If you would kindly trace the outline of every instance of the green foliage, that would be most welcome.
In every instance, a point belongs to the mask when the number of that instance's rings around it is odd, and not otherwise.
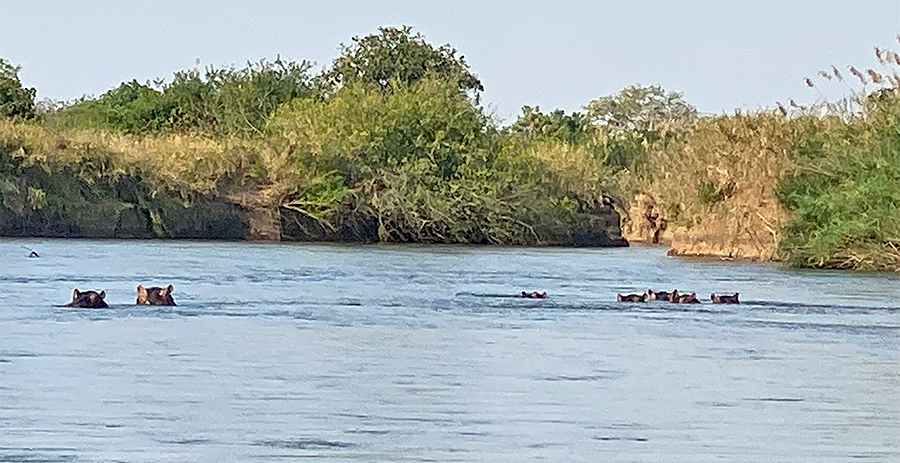
[[[268,117],[279,105],[295,98],[313,96],[313,91],[308,74],[310,64],[306,62],[296,63],[277,60],[273,63],[262,61],[241,69],[227,68],[220,69],[208,68],[203,76],[195,70],[177,72],[170,84],[145,85],[133,80],[107,92],[95,99],[88,98],[82,99],[52,115],[51,120],[56,126],[68,128],[101,128],[133,134],[198,131],[210,134],[228,135],[232,134],[248,136],[261,135]]]
[[[55,119],[61,126],[84,127],[101,127],[129,133],[138,133],[159,132],[170,126],[170,115],[174,108],[172,104],[166,104],[162,92],[133,80],[105,93],[98,100],[83,99],[63,110]]]
[[[326,100],[297,99],[281,108],[270,123],[271,138],[282,142],[277,152],[290,154],[268,156],[264,164],[275,189],[285,194],[283,204],[319,221],[326,228],[332,229],[352,215],[366,215],[376,219],[382,241],[469,243],[518,243],[565,242],[573,229],[590,226],[581,205],[601,201],[608,171],[588,150],[558,140],[516,136],[501,138],[484,114],[453,81],[426,77],[410,85],[392,81],[391,91],[383,92],[377,85],[360,82],[349,82]]]
[[[558,109],[546,114],[541,112],[539,107],[523,106],[522,113],[513,124],[508,127],[508,132],[513,134],[552,138],[571,143],[577,143],[582,142],[597,134],[597,130],[587,115],[576,112],[568,115],[562,110]]]
[[[36,149],[19,139],[4,137],[0,146],[0,205],[17,213],[45,208],[62,209],[71,204],[96,202],[114,196],[116,183],[123,173],[118,167],[114,166],[109,154],[101,150],[87,150],[74,162],[58,164],[31,156],[29,152]]]
[[[659,85],[646,87],[636,86],[629,86],[614,95],[598,98],[588,103],[585,108],[592,120],[608,129],[611,134],[616,135],[626,134],[636,136],[650,142],[654,142],[688,130],[697,118],[697,109],[685,101],[680,93],[664,91]]]
[[[4,58],[0,58],[0,117],[6,118],[15,117],[28,119],[35,117],[35,103],[36,89],[23,87],[18,77],[18,73],[21,68],[13,65]]]
[[[427,159],[432,167],[431,173],[445,179],[452,177],[459,166],[477,153],[488,141],[488,119],[450,82],[432,79],[425,79],[412,86],[395,85],[395,91],[386,94],[379,92],[374,86],[361,83],[348,84],[327,100],[298,99],[283,107],[272,120],[275,133],[280,133],[294,145],[298,153],[305,156],[315,156],[317,160],[340,170],[354,181],[378,169],[394,169],[419,159]]]
[[[328,186],[335,192],[349,187],[358,190],[365,185],[382,187],[388,181],[413,170],[426,181],[446,181],[456,176],[459,167],[483,155],[484,149],[490,142],[488,120],[453,83],[444,80],[424,79],[411,86],[395,85],[395,91],[384,93],[372,84],[349,83],[327,100],[297,99],[277,111],[270,127],[272,135],[290,147],[290,158],[271,158],[266,166],[272,177],[282,182],[292,207],[300,207],[311,216],[332,215],[342,210],[338,203],[345,199],[345,194],[324,194],[322,188]],[[310,180],[310,168],[325,175],[321,180]],[[335,182],[336,177],[344,179],[343,183]]]
[[[630,134],[615,134],[611,136],[604,128],[596,126],[587,114],[576,112],[568,114],[559,109],[546,113],[541,112],[539,107],[524,106],[521,114],[514,123],[504,129],[504,133],[511,137],[513,141],[524,137],[537,145],[542,145],[552,151],[557,148],[548,148],[556,142],[562,142],[571,146],[577,150],[583,151],[591,163],[601,166],[609,173],[616,170],[641,170],[648,162],[648,152],[642,140]]]
[[[780,181],[777,192],[779,199],[794,215],[786,227],[779,247],[791,264],[806,266],[900,271],[900,93],[895,92],[891,101],[880,95],[881,104],[863,119],[850,121],[837,132],[820,134],[799,149],[793,170]]]
[[[609,148],[605,159],[606,164],[620,169],[638,173],[642,173],[650,161],[649,151],[644,140],[629,134],[621,134],[613,138],[609,139],[608,144]]]
[[[0,60],[0,213],[18,215],[37,210],[88,210],[98,203],[148,212],[158,236],[165,236],[163,213],[171,204],[213,197],[249,208],[284,208],[299,212],[335,234],[347,223],[376,224],[381,241],[516,244],[572,243],[575,235],[587,231],[614,232],[618,224],[609,224],[609,196],[649,194],[671,225],[770,249],[778,239],[780,253],[795,265],[871,269],[900,269],[900,97],[894,81],[854,101],[859,112],[782,114],[768,112],[702,117],[680,95],[657,86],[634,86],[588,103],[586,113],[544,112],[526,105],[515,123],[499,131],[477,100],[484,87],[451,45],[433,46],[411,28],[384,28],[374,35],[354,38],[328,70],[311,79],[309,62],[260,62],[246,67],[181,71],[169,83],[126,82],[96,98],[85,98],[52,113],[37,123],[8,120],[34,117],[34,90],[21,87],[17,67]]]
[[[329,70],[321,77],[333,89],[352,82],[360,82],[377,85],[382,91],[391,91],[399,83],[408,86],[428,76],[438,79],[449,79],[461,90],[478,92],[483,91],[483,86],[479,79],[472,74],[463,56],[457,56],[458,51],[448,44],[435,48],[427,42],[422,34],[413,32],[412,27],[404,26],[400,28],[388,27],[380,27],[378,33],[362,37],[354,37],[350,46],[342,46],[341,56],[336,59]]]

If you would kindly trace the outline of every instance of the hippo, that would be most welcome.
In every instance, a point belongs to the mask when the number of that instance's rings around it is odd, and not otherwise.
[[[77,288],[73,290],[72,301],[66,305],[70,307],[89,308],[107,308],[108,306],[104,300],[106,295],[105,291],[101,290],[100,292],[92,291],[79,291]]]
[[[669,301],[672,294],[678,290],[674,290],[673,292],[661,291],[655,291],[648,289],[646,293],[647,295],[647,299],[650,300]]]
[[[739,298],[738,300],[739,293],[736,292],[732,295],[723,294],[719,295],[713,293],[710,297],[712,302],[715,304],[739,304]]]
[[[137,285],[137,294],[136,305],[158,305],[175,306],[176,304],[171,294],[173,290],[173,286],[169,284],[166,288],[154,287],[145,288],[141,285]]]
[[[697,298],[695,293],[687,293],[681,294],[675,289],[670,296],[670,302],[677,303],[700,303],[699,299]]]
[[[548,297],[546,291],[542,292],[534,291],[530,292],[522,291],[514,297],[528,298],[532,298],[541,299]]]
[[[617,293],[617,302],[647,302],[647,294],[633,294],[623,295]]]

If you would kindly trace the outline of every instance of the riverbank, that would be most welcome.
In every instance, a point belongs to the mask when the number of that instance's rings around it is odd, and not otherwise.
[[[465,176],[442,180],[425,173],[408,178],[404,168],[370,174],[349,188],[334,170],[314,176],[302,165],[277,167],[279,151],[267,143],[279,140],[216,139],[199,135],[126,135],[97,130],[55,129],[35,124],[0,120],[0,236],[27,236],[97,238],[241,239],[279,241],[400,242],[586,246],[627,246],[621,235],[619,214],[612,206],[586,196],[594,204],[588,207],[570,199],[577,194],[560,185],[558,177],[545,171],[542,164],[532,164],[527,172],[521,169],[534,159],[525,156],[496,160],[495,169],[477,183]],[[313,178],[299,181],[292,175],[309,175]],[[301,195],[284,193],[301,188]]]
[[[0,123],[0,235],[27,236],[283,240],[519,245],[622,246],[632,242],[668,243],[672,254],[784,262],[801,267],[900,271],[900,77],[900,53],[875,49],[884,72],[851,70],[863,86],[838,103],[821,101],[812,107],[793,106],[704,117],[678,93],[655,86],[630,86],[586,103],[584,113],[524,107],[516,121],[504,126],[481,104],[482,83],[452,46],[434,47],[411,29],[386,27],[343,48],[341,56],[319,74],[310,75],[310,62],[252,62],[248,67],[181,71],[170,80],[147,85],[132,80],[96,97],[42,108],[34,104],[34,90],[21,87],[16,68],[3,61],[4,86],[16,89]],[[835,68],[818,73],[823,79],[844,81]]]

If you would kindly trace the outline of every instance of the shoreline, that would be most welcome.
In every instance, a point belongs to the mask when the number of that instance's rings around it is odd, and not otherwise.
[[[802,271],[851,273],[855,275],[890,275],[900,277],[900,272],[884,270],[864,270],[840,268],[806,267],[793,266],[784,261],[772,258],[768,260],[743,257],[730,257],[719,255],[679,254],[674,252],[668,244],[655,244],[641,241],[631,242],[623,246],[582,246],[546,244],[542,245],[528,244],[488,244],[401,242],[328,241],[270,240],[188,238],[133,238],[97,237],[19,236],[0,235],[0,241],[5,240],[31,242],[44,239],[55,240],[89,240],[115,242],[129,241],[134,242],[145,242],[156,241],[162,243],[200,243],[205,244],[226,243],[262,245],[294,245],[299,246],[310,245],[378,248],[411,247],[509,249],[517,248],[533,250],[542,249],[590,250],[631,248],[635,250],[657,248],[667,256],[690,262],[723,262],[741,264],[774,265],[780,268]]]

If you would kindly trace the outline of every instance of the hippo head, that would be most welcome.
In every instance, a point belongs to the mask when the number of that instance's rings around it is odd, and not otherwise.
[[[735,293],[732,295],[718,295],[714,293],[710,295],[712,302],[718,304],[739,304],[739,293]]]
[[[136,305],[162,305],[175,306],[176,304],[171,294],[174,286],[170,285],[164,288],[158,287],[150,287],[146,288],[141,285],[137,285],[137,294]]]
[[[85,308],[104,308],[108,307],[104,300],[106,295],[105,291],[95,292],[97,291],[79,291],[77,288],[73,290],[72,301],[66,306]]]
[[[668,301],[670,298],[671,292],[663,291],[653,291],[652,289],[648,289],[646,293],[647,297],[647,300]]]
[[[617,302],[644,302],[648,301],[646,293],[642,294],[631,294],[623,295],[617,293]]]

